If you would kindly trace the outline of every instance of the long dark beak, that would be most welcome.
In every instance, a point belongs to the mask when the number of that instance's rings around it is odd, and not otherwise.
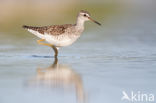
[[[88,17],[88,19],[101,26],[101,24],[90,17]]]

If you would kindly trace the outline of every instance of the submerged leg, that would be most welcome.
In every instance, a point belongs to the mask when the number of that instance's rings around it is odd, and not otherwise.
[[[37,43],[41,45],[49,46],[52,47],[55,53],[54,57],[57,58],[58,54],[58,50],[57,49],[54,45],[46,43],[41,43],[41,41],[45,41],[45,39],[39,39],[41,40],[37,40]]]

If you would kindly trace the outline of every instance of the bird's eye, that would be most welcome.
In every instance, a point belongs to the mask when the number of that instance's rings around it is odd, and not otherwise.
[[[84,14],[84,18],[85,17],[88,15]]]

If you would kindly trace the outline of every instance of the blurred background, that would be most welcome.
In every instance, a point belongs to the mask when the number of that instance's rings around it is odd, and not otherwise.
[[[137,92],[138,90],[144,93],[156,93],[156,83],[154,82],[156,77],[156,0],[0,0],[0,103],[22,103],[32,103],[36,102],[41,103],[45,102],[50,103],[54,102],[57,103],[74,103],[78,101],[93,103],[112,103],[116,102],[121,103],[125,103],[130,101],[121,101],[122,91],[124,90],[129,93],[133,91]],[[93,18],[103,25],[99,26],[91,22],[85,22],[85,30],[81,38],[76,42],[73,45],[60,49],[59,58],[59,65],[66,64],[64,65],[71,65],[66,67],[62,66],[61,68],[67,68],[59,71],[52,70],[45,72],[49,66],[53,64],[53,52],[50,47],[40,46],[36,43],[37,37],[22,28],[22,25],[41,26],[61,24],[75,23],[77,15],[80,10],[88,10]],[[56,78],[64,78],[64,73],[62,70],[66,71],[69,77],[67,80],[59,80]],[[39,69],[37,68],[43,68],[43,71]],[[55,79],[51,78],[55,75]]]
[[[92,2],[88,0],[89,1],[73,0],[64,0],[60,1],[54,0],[44,0],[46,1],[40,0],[2,0],[0,4],[1,14],[0,22],[1,24],[1,29],[0,29],[2,32],[6,32],[9,31],[14,32],[20,29],[22,24],[35,25],[41,26],[46,25],[60,24],[69,23],[75,23],[76,17],[79,11],[83,9],[83,10],[87,10],[91,12],[95,18],[101,20],[105,17],[113,14],[117,12],[117,7],[119,10],[120,5],[119,4],[115,2],[105,1],[96,1],[98,2],[92,1]]]
[[[77,14],[81,9],[86,10],[90,12],[94,19],[95,19],[103,24],[102,28],[103,30],[98,30],[103,32],[103,35],[109,34],[104,31],[105,28],[107,30],[111,28],[111,32],[115,27],[115,29],[119,28],[123,28],[123,30],[119,32],[125,31],[129,32],[125,29],[128,28],[131,32],[130,28],[137,29],[136,31],[133,30],[133,32],[141,32],[143,30],[147,33],[151,32],[151,31],[155,26],[155,19],[156,15],[155,10],[156,1],[152,0],[98,0],[63,0],[61,1],[53,0],[2,0],[0,2],[0,32],[1,38],[6,38],[1,35],[16,37],[20,38],[21,39],[20,37],[29,38],[30,35],[24,30],[21,27],[22,25],[43,26],[47,25],[60,24],[75,23]],[[99,28],[95,25],[88,22],[86,28],[86,32]],[[124,34],[128,36],[128,33]],[[116,34],[112,34],[113,36]],[[150,36],[147,37],[150,38]]]

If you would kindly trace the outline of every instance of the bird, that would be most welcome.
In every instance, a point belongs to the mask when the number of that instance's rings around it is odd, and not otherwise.
[[[54,57],[57,57],[58,55],[58,51],[60,47],[63,47],[68,46],[74,43],[81,35],[84,30],[84,25],[85,21],[91,21],[99,25],[101,25],[100,23],[91,18],[90,14],[89,12],[84,10],[80,10],[78,14],[77,19],[75,24],[70,24],[56,25],[44,26],[40,27],[32,26],[23,25],[22,27],[30,32],[40,38],[37,42],[39,45],[43,45],[47,46],[52,47],[55,53]]]

